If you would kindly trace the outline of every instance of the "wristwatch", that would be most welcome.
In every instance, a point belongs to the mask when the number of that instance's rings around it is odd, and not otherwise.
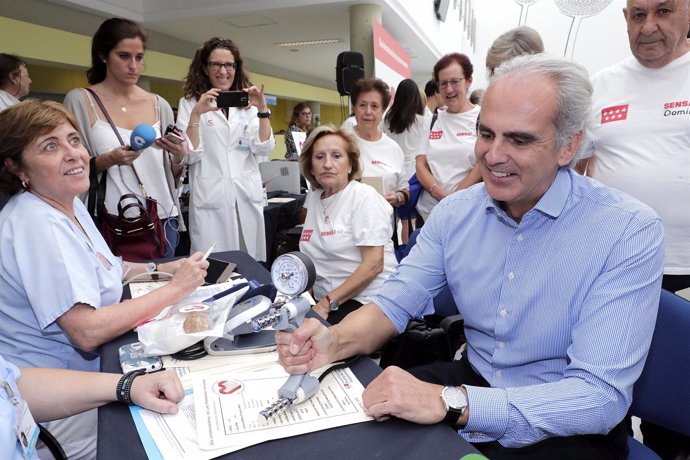
[[[268,109],[264,112],[257,112],[257,117],[260,118],[269,118],[271,117],[271,113],[270,109]]]
[[[158,271],[158,264],[153,262],[148,262],[146,265],[147,269],[147,273],[151,274],[151,279],[154,280],[158,280],[159,277],[157,273],[154,273]]]
[[[454,386],[447,386],[444,387],[440,396],[443,402],[447,412],[443,422],[452,426],[456,426],[458,420],[463,414],[468,404],[466,395],[458,388]]]
[[[329,304],[329,311],[333,312],[338,310],[340,305],[339,304],[338,300],[334,299],[331,298],[330,295],[326,295],[325,298]]]

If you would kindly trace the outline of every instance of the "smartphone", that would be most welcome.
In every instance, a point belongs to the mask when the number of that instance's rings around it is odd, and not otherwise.
[[[176,144],[181,144],[185,141],[184,137],[182,133],[175,125],[169,124],[163,136],[167,140]]]
[[[229,280],[236,266],[236,264],[221,260],[212,258],[208,258],[209,266],[207,269],[207,274],[204,281],[208,284],[222,283]]]
[[[216,100],[217,107],[245,107],[249,105],[249,97],[247,92],[243,91],[221,91],[218,96]]]
[[[139,342],[135,342],[130,344],[124,345],[119,348],[119,359],[123,373],[127,373],[136,370],[143,370],[147,372],[152,372],[162,369],[163,365],[161,358],[157,356],[149,357],[143,356],[144,352],[142,344]]]

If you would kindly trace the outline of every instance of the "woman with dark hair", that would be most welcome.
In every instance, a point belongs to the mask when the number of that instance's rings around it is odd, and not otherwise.
[[[383,114],[389,104],[391,96],[388,85],[383,80],[368,77],[358,80],[355,84],[351,94],[351,98],[357,124],[352,129],[356,135],[361,153],[362,177],[380,177],[382,181],[382,195],[392,207],[401,206],[409,200],[408,179],[404,174],[404,155],[398,144],[386,135],[381,129]]]
[[[18,103],[21,98],[27,96],[29,93],[31,81],[28,74],[27,65],[23,60],[16,56],[4,53],[0,53],[0,111]]]
[[[57,368],[96,372],[100,369],[99,347],[157,315],[166,307],[178,302],[203,283],[208,263],[200,252],[189,258],[158,264],[124,262],[112,254],[78,196],[89,188],[89,155],[82,142],[75,116],[59,103],[29,99],[0,112],[0,191],[12,196],[0,214],[0,356],[22,367]],[[48,428],[60,442],[70,458],[95,458],[96,412],[89,412],[51,423]],[[174,274],[167,284],[143,296],[122,302],[123,280],[148,273],[150,264],[157,271]]]
[[[312,114],[311,109],[306,102],[300,102],[294,106],[293,111],[287,132],[285,135],[286,153],[286,159],[297,160],[299,157],[295,140],[292,134],[294,132],[303,133],[307,133],[311,127],[312,123]]]
[[[185,161],[189,166],[190,200],[189,213],[191,249],[205,250],[215,243],[217,251],[244,250],[258,261],[265,261],[267,256],[263,210],[263,190],[258,165],[276,146],[269,118],[271,114],[266,102],[263,84],[258,88],[250,83],[239,49],[230,39],[212,38],[203,44],[196,52],[185,79],[184,96],[179,102],[178,123],[189,139],[190,151]],[[221,91],[247,91],[248,107],[217,108],[216,101]]]
[[[475,160],[474,145],[477,138],[476,125],[480,107],[469,102],[468,91],[472,82],[473,65],[465,54],[452,53],[444,56],[436,64],[433,70],[446,110],[439,111],[437,119],[416,157],[416,171],[418,180],[424,189],[417,203],[417,210],[423,219],[427,219],[434,206],[441,200],[455,191],[463,189],[481,181],[481,174]]]
[[[118,214],[118,204],[122,195],[135,194],[144,202],[140,181],[148,195],[158,203],[158,214],[165,228],[166,244],[166,257],[173,256],[178,242],[178,230],[183,226],[177,190],[178,180],[183,170],[185,145],[174,143],[161,137],[167,126],[174,123],[173,113],[168,101],[157,95],[146,91],[136,85],[143,70],[146,39],[145,33],[137,23],[126,19],[112,18],[103,22],[92,39],[91,54],[91,65],[86,74],[91,87],[74,89],[66,95],[64,103],[76,116],[79,121],[81,138],[91,157],[89,166],[93,172],[107,174],[105,198],[105,209],[111,214]],[[143,150],[135,151],[120,143],[116,130],[123,142],[128,143],[133,130],[140,123],[154,126],[157,139],[154,145]],[[98,98],[102,102],[107,114],[99,107]],[[90,180],[99,181],[94,173]],[[108,115],[112,120],[114,127],[108,122]]]
[[[330,124],[314,129],[307,139],[299,159],[301,172],[316,189],[307,195],[304,206],[307,210],[299,249],[314,261],[317,278],[313,288],[314,297],[318,300],[313,310],[332,324],[336,324],[349,313],[372,300],[384,282],[395,269],[396,264],[391,237],[392,208],[373,188],[359,182],[362,172],[358,141],[349,128],[336,128]]]
[[[397,143],[402,150],[404,158],[404,176],[408,181],[415,172],[415,156],[420,150],[420,144],[428,134],[428,126],[424,115],[425,104],[422,99],[420,89],[412,79],[404,79],[398,85],[393,102],[384,119],[384,129],[387,135]],[[402,222],[402,243],[406,244],[409,237],[409,222],[414,221],[417,216],[416,210],[403,206],[397,207],[397,213]]]

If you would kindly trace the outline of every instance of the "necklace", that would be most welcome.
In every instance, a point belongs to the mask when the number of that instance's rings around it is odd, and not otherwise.
[[[323,217],[325,223],[330,223],[331,219],[330,215],[329,210],[336,201],[338,201],[337,197],[338,193],[330,196],[322,199],[320,201],[322,207],[322,211]],[[337,211],[337,206],[336,209]]]
[[[127,111],[127,107],[123,105],[122,107],[121,105],[121,111],[124,113],[128,112]]]

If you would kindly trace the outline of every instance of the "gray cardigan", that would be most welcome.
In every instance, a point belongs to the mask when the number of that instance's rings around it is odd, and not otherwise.
[[[83,88],[77,88],[66,94],[64,101],[64,105],[75,115],[80,126],[79,130],[83,143],[92,158],[98,155],[93,147],[94,143],[92,135],[91,124],[89,114],[89,109],[83,95],[85,91]],[[184,175],[184,171],[178,178],[175,178],[172,171],[172,166],[169,155],[164,155],[165,174],[169,191],[170,191],[173,201],[179,211],[179,231],[187,231],[183,218],[177,190]],[[154,95],[157,99],[158,113],[161,132],[165,132],[167,125],[175,123],[173,111],[169,103],[159,95]],[[82,200],[86,203],[88,192],[81,196]]]

